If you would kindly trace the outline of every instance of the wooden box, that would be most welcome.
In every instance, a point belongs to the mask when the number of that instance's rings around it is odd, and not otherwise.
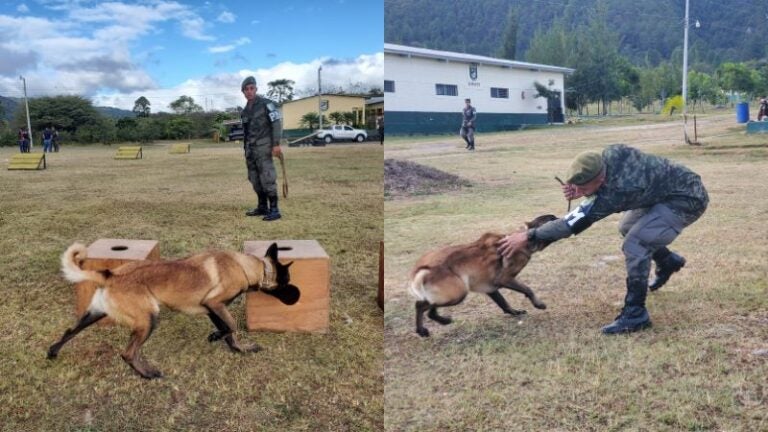
[[[330,258],[316,240],[274,240],[272,241],[245,241],[244,246],[244,253],[263,258],[268,248],[274,242],[278,243],[278,260],[283,264],[293,261],[290,271],[292,284],[299,288],[301,295],[298,302],[289,306],[284,304],[274,297],[260,292],[248,292],[246,298],[246,318],[248,330],[286,331],[323,333],[328,331],[330,298]]]
[[[87,247],[87,257],[83,264],[83,268],[87,270],[97,270],[114,269],[128,262],[146,260],[160,260],[158,242],[153,240],[104,239],[99,239]],[[85,312],[97,287],[95,283],[87,281],[76,284],[75,288],[76,296],[76,311],[78,318]]]

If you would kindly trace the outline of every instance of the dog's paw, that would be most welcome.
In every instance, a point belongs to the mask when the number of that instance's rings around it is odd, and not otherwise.
[[[538,309],[543,309],[541,310],[547,309],[547,308],[546,304],[542,303],[538,303],[533,305]]]
[[[208,335],[207,340],[212,343],[221,340],[224,336],[226,334],[220,331],[215,331]]]
[[[417,333],[422,337],[429,337],[430,335],[429,331],[425,328],[420,328],[422,329],[417,329]]]
[[[46,357],[48,360],[52,360],[57,358],[58,353],[53,350],[53,348],[52,348],[47,351]]]
[[[513,316],[517,316],[527,314],[527,311],[523,310],[522,310],[511,309],[504,312]]]
[[[250,353],[254,353],[258,352],[262,350],[262,347],[257,344],[253,344],[244,348],[244,352]]]
[[[140,374],[142,378],[150,380],[152,379],[156,379],[163,378],[163,374],[158,370],[154,369],[148,369],[148,370]]]

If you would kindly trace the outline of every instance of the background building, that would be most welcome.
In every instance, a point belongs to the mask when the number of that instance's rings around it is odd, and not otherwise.
[[[386,127],[388,134],[435,133],[457,133],[461,122],[461,111],[465,105],[464,98],[470,98],[478,113],[477,130],[483,132],[518,129],[523,124],[563,123],[564,103],[564,76],[575,71],[568,68],[528,63],[467,54],[425,49],[392,44],[384,44],[385,64],[385,80],[384,84]],[[534,82],[544,85],[556,95],[550,98],[538,97]]]
[[[322,111],[324,118],[324,126],[335,123],[329,116],[334,112],[347,113],[354,113],[354,123],[360,125],[364,125],[366,120],[365,115],[366,100],[364,96],[356,95],[345,95],[323,94],[322,99],[328,107]],[[312,113],[317,114],[318,110],[318,98],[317,95],[284,102],[281,108],[283,120],[283,126],[284,130],[289,132],[293,130],[304,130],[308,129],[307,125],[302,125],[301,119],[305,114]]]

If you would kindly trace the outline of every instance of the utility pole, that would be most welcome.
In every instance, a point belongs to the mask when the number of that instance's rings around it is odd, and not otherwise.
[[[27,129],[29,137],[30,143],[30,151],[33,147],[33,134],[31,128],[31,124],[30,120],[28,102],[26,86],[26,82],[24,77],[20,75],[20,78],[23,82],[23,87],[25,102],[26,109],[27,125]]]
[[[684,29],[684,42],[683,65],[682,88],[682,108],[684,120],[684,139],[685,143],[689,143],[687,132],[687,80],[688,58],[688,41],[689,19],[689,0],[686,0],[685,6]]]
[[[319,129],[322,129],[322,100],[321,79],[321,75],[322,67],[321,65],[318,69],[318,105],[319,125]]]

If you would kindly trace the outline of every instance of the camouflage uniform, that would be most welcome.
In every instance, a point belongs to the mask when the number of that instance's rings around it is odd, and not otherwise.
[[[266,205],[267,199],[277,210],[277,195],[276,172],[272,156],[272,149],[280,144],[280,140],[282,133],[281,116],[275,104],[270,100],[257,95],[254,99],[248,102],[241,114],[244,133],[244,144],[245,156],[248,173],[248,178],[259,199],[260,205]],[[254,212],[254,214],[267,214]]]
[[[460,136],[464,139],[467,144],[466,148],[470,150],[474,150],[474,139],[475,123],[477,116],[476,109],[470,105],[462,110],[462,125],[460,131]]]
[[[555,241],[583,231],[594,223],[614,213],[625,212],[618,229],[624,238],[622,249],[625,256],[628,290],[626,305],[637,304],[643,308],[652,258],[657,264],[657,276],[664,265],[670,266],[678,265],[672,271],[677,271],[686,261],[666,248],[680,233],[682,229],[697,220],[705,212],[708,202],[708,196],[699,176],[687,168],[661,157],[647,154],[622,144],[607,146],[601,154],[605,170],[605,180],[595,194],[582,201],[578,207],[561,219],[550,222],[536,229],[529,230],[529,238]],[[674,264],[664,263],[676,259],[682,262]]]

